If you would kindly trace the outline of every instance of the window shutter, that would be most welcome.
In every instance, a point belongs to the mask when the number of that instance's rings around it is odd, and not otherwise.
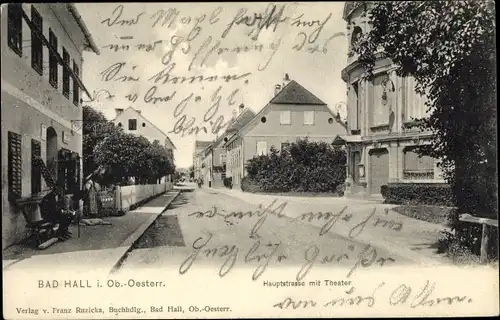
[[[304,111],[304,125],[314,125],[315,112],[313,111]]]
[[[31,162],[32,160],[31,169],[31,193],[34,194],[41,192],[41,171],[37,161],[37,158],[41,157],[41,146],[40,141],[33,139],[31,141],[31,153],[32,157]]]
[[[9,195],[9,199],[17,199],[21,197],[22,193],[22,160],[21,143],[22,139],[21,135],[13,132],[8,132],[8,179]]]
[[[281,111],[280,116],[280,124],[284,125],[288,125],[291,124],[291,111]]]

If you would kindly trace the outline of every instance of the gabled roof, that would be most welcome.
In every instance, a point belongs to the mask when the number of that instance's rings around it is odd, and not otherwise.
[[[276,104],[292,104],[321,105],[326,105],[326,104],[309,91],[295,81],[291,80],[269,103]]]
[[[130,106],[124,110],[121,114],[125,113],[127,110],[131,109],[135,112],[136,112],[139,117],[146,122],[151,126],[157,130],[165,136],[172,145],[175,151],[176,149],[176,148],[172,141],[170,139],[167,134],[166,134],[160,129],[146,118],[145,117],[142,113],[138,113],[136,109]],[[115,121],[119,116],[118,114],[112,121]]]
[[[248,108],[244,109],[246,110],[243,110],[228,127],[226,130],[226,132],[236,131],[239,130],[249,122],[256,116],[255,112]]]
[[[273,104],[288,104],[311,105],[318,105],[325,106],[328,112],[334,116],[333,112],[328,108],[327,104],[322,101],[302,86],[296,82],[297,81],[292,80],[263,108],[249,121],[244,125],[229,138],[226,144],[231,142],[235,140],[240,133],[246,128],[256,119],[265,112]]]

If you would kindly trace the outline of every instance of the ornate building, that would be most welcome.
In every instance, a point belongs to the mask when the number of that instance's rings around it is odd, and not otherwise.
[[[437,161],[430,157],[419,157],[415,151],[416,146],[429,143],[432,138],[432,132],[423,132],[418,128],[414,119],[425,117],[426,113],[425,98],[414,91],[415,81],[412,77],[403,78],[396,75],[394,66],[390,60],[377,55],[373,80],[368,81],[361,78],[364,71],[352,49],[361,35],[369,31],[368,13],[370,2],[350,1],[345,4],[343,18],[347,23],[347,31],[349,46],[347,66],[342,70],[342,79],[347,83],[347,109],[348,135],[336,137],[335,143],[345,145],[348,153],[346,195],[371,196],[378,196],[382,185],[395,182],[402,183],[443,183],[441,172],[437,166]]]

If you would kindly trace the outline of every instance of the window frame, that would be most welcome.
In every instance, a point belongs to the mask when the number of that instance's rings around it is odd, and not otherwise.
[[[69,53],[66,49],[67,48],[63,47],[63,63],[64,61],[63,70],[63,77],[62,92],[65,97],[69,99],[70,91],[70,73],[67,66],[68,66],[71,59]]]
[[[31,19],[33,26],[37,27],[38,29],[31,28],[31,65],[34,70],[41,75],[43,75],[43,51],[44,47],[42,39],[43,35],[43,19],[37,9],[32,5],[31,8]]]
[[[49,50],[49,82],[56,90],[58,87],[58,77],[59,63],[56,54],[51,50]],[[49,43],[52,48],[56,51],[58,51],[58,41],[57,37],[50,27],[49,29]]]
[[[284,110],[280,111],[280,125],[291,125],[292,120],[291,119],[291,111],[289,110]],[[285,123],[284,120],[283,116],[285,113],[288,114],[288,123]]]
[[[15,4],[10,3],[12,4],[8,4],[7,25],[8,45],[18,56],[22,57],[22,45],[23,41],[22,30],[23,23],[22,4],[14,3]]]
[[[133,118],[135,119],[128,119],[128,130],[131,131],[137,131],[137,119]],[[135,126],[132,126],[132,125],[134,122]],[[135,128],[132,128],[133,127]]]

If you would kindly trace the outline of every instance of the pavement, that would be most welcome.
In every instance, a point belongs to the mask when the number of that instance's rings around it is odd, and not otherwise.
[[[259,204],[268,205],[275,201],[289,203],[283,213],[294,220],[306,212],[338,212],[347,206],[346,212],[351,212],[354,217],[348,225],[338,225],[331,230],[345,237],[349,237],[352,227],[366,221],[364,232],[359,233],[356,238],[365,243],[369,243],[406,257],[420,263],[441,264],[449,261],[437,254],[437,242],[441,231],[450,230],[446,226],[416,219],[403,215],[393,210],[398,205],[384,204],[377,200],[357,199],[342,197],[302,197],[254,194],[235,189],[213,189],[203,188],[207,192],[229,195],[250,204]],[[318,226],[322,225],[322,221],[316,220],[311,222]],[[401,223],[401,230],[396,232],[389,227],[392,223],[393,229],[398,229]],[[375,209],[373,216],[369,217]],[[357,230],[361,229],[361,224]]]
[[[221,189],[200,188],[190,193],[182,193],[171,208],[158,220],[159,224],[147,231],[142,242],[129,252],[117,272],[125,274],[134,270],[151,268],[165,271],[165,277],[172,282],[185,272],[196,273],[210,272],[215,275],[233,269],[242,270],[258,267],[260,261],[274,255],[268,269],[284,266],[289,270],[300,270],[306,260],[317,256],[318,265],[360,268],[380,268],[385,260],[389,266],[414,265],[443,265],[449,263],[437,253],[433,245],[437,239],[439,226],[418,221],[384,209],[368,201],[354,202],[348,199],[337,199],[333,202],[319,201],[315,198],[308,201],[289,199],[280,216],[269,213],[262,218],[257,212],[270,205],[275,197],[252,195],[244,200],[242,194]],[[329,228],[325,227],[331,220],[323,218],[303,219],[301,215],[310,212],[317,213],[340,212],[350,202],[343,216]],[[270,209],[275,209],[285,202],[278,199]],[[386,222],[373,223],[382,217],[386,218]],[[380,211],[371,216],[374,208]],[[367,263],[367,255],[374,259]],[[274,254],[271,248],[279,248]],[[253,268],[248,274],[252,277]],[[364,260],[356,262],[361,256]]]
[[[80,237],[77,236],[77,226],[72,226],[73,237],[67,241],[59,242],[44,250],[39,250],[21,245],[13,245],[3,250],[3,270],[38,269],[45,265],[52,267],[54,263],[72,270],[91,267],[95,269],[103,270],[109,272],[116,266],[150,225],[163,213],[181,191],[172,190],[119,217],[107,217],[102,220],[111,222],[111,225],[80,226]]]

